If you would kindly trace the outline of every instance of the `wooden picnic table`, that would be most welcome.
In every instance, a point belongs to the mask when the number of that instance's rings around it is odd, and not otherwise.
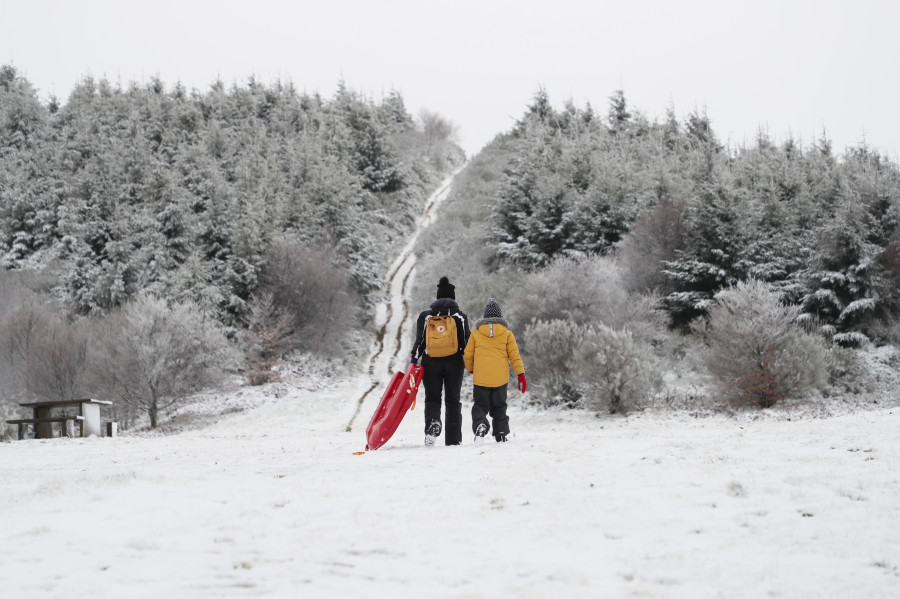
[[[84,437],[92,435],[101,436],[102,431],[101,424],[100,405],[111,405],[113,401],[108,401],[87,398],[81,399],[20,403],[20,407],[31,408],[33,412],[33,418],[29,419],[8,420],[7,424],[18,424],[18,439],[25,439],[25,430],[30,423],[33,427],[36,439],[53,438],[52,424],[57,422],[61,423],[60,436],[74,436],[74,425],[76,421],[80,426],[80,436]],[[78,414],[69,414],[67,409],[78,407]]]

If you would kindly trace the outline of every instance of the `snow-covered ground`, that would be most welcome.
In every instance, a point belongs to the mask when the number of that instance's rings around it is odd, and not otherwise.
[[[355,456],[365,445],[364,430],[345,431],[357,387],[352,381],[320,392],[298,390],[283,384],[250,397],[259,407],[226,416],[207,428],[168,436],[35,440],[0,445],[0,588],[4,597],[365,597],[763,597],[896,597],[900,583],[900,410],[887,409],[828,419],[744,421],[726,417],[692,418],[675,413],[601,419],[582,412],[538,411],[512,401],[512,442],[475,447],[467,434],[464,446],[424,448],[420,406],[409,414],[392,440],[381,450]]]
[[[512,442],[474,447],[467,432],[463,446],[424,448],[421,403],[409,413],[392,439],[379,451],[354,455],[365,447],[365,428],[393,368],[405,368],[410,316],[404,301],[415,260],[404,250],[391,272],[392,301],[379,312],[377,338],[368,363],[357,376],[328,378],[320,365],[300,365],[281,383],[214,395],[179,416],[186,423],[198,409],[193,429],[170,434],[131,434],[113,438],[32,440],[0,444],[0,595],[4,597],[504,597],[900,597],[900,408],[877,404],[837,417],[796,409],[729,416],[659,408],[625,417],[599,417],[582,411],[547,411],[526,406],[516,391],[511,393]],[[203,411],[229,412],[201,427]],[[469,430],[468,401],[464,402],[464,429]]]

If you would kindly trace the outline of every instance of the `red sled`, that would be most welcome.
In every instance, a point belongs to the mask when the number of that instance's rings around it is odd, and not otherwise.
[[[376,450],[387,442],[396,431],[406,412],[414,408],[417,391],[423,376],[424,370],[422,366],[411,364],[406,373],[396,372],[390,382],[366,430],[367,440],[366,450]]]

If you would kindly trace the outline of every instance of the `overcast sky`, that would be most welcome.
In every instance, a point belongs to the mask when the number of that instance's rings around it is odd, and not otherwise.
[[[619,0],[614,2],[559,0],[470,1],[384,0],[252,1],[0,0],[0,62],[18,67],[45,100],[52,94],[65,101],[77,80],[89,75],[125,85],[159,76],[169,87],[177,83],[203,91],[217,78],[243,86],[252,74],[264,83],[291,80],[297,88],[332,97],[339,80],[377,100],[394,88],[401,93],[411,114],[428,107],[458,124],[462,146],[471,154],[513,125],[541,86],[558,108],[567,100],[606,112],[609,95],[620,87],[633,108],[661,120],[670,105],[681,120],[694,109],[705,110],[721,140],[739,144],[752,141],[761,126],[780,142],[791,134],[807,145],[825,131],[838,151],[863,141],[898,160],[900,141],[900,0]]]

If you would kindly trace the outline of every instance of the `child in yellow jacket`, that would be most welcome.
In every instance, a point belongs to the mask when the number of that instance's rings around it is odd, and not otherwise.
[[[507,413],[507,391],[510,364],[518,377],[518,388],[524,394],[527,387],[524,367],[515,338],[502,314],[501,308],[494,298],[490,298],[485,308],[483,319],[476,322],[464,351],[464,361],[466,369],[473,374],[473,391],[472,424],[476,445],[481,445],[491,426],[487,418],[489,413],[493,424],[493,435],[497,442],[505,442],[510,431]]]

